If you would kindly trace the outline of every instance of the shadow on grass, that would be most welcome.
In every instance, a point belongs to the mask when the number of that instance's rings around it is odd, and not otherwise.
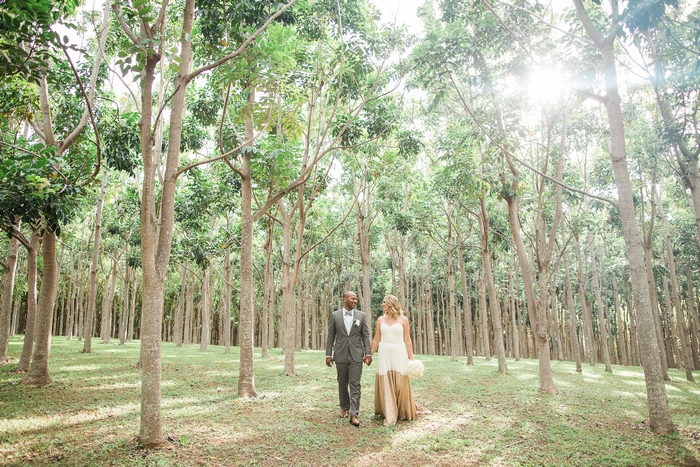
[[[593,466],[698,466],[699,384],[686,382],[674,371],[668,387],[669,401],[680,431],[675,436],[657,437],[648,428],[643,374],[639,368],[613,367],[613,374],[605,374],[603,366],[585,367],[583,373],[576,373],[571,362],[553,362],[555,381],[563,394],[550,396],[539,392],[537,360],[508,361],[509,376],[497,375],[497,361],[476,358],[473,367],[438,356],[419,356],[426,366],[426,376],[412,382],[417,402],[434,412],[411,422],[400,422],[394,427],[382,427],[382,420],[372,416],[375,367],[365,368],[359,430],[338,417],[336,370],[325,367],[323,351],[303,351],[296,354],[296,376],[283,376],[283,354],[273,348],[268,359],[255,358],[257,399],[237,398],[238,351],[227,355],[216,345],[203,353],[198,346],[163,345],[162,411],[164,432],[172,439],[171,450],[137,451],[133,442],[139,431],[140,370],[135,367],[139,350],[135,342],[125,347],[97,345],[92,354],[80,354],[81,342],[56,339],[52,351],[51,373],[55,383],[41,389],[16,385],[21,376],[10,372],[10,364],[0,368],[0,465],[175,465],[412,466],[417,465],[482,466]],[[15,337],[10,352],[22,351]]]

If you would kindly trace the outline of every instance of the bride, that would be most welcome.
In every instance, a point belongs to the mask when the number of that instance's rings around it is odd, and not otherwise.
[[[413,347],[410,335],[409,320],[405,315],[397,298],[391,294],[383,298],[382,306],[384,315],[377,319],[375,335],[371,345],[371,352],[372,356],[379,348],[378,366],[376,371],[374,409],[376,415],[384,416],[384,426],[394,425],[399,420],[415,420],[418,408],[415,403],[410,379],[406,373],[408,360],[414,360]]]

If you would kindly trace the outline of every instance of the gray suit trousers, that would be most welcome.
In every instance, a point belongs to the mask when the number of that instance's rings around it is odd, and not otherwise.
[[[350,416],[358,416],[361,396],[361,379],[363,367],[363,362],[349,362],[345,363],[336,363],[338,381],[339,399],[341,410],[349,410]]]

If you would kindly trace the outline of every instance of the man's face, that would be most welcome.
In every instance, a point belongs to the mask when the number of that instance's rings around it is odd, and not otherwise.
[[[354,292],[350,292],[344,295],[344,304],[346,309],[350,310],[354,309],[357,303],[357,297],[355,293]]]

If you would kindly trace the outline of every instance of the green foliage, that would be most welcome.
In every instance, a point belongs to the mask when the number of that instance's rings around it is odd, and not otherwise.
[[[197,151],[204,147],[208,136],[207,132],[201,127],[200,127],[193,117],[185,116],[182,123],[182,131],[181,136],[180,151]]]
[[[414,156],[420,153],[424,146],[421,140],[421,134],[417,132],[408,130],[401,130],[396,137],[398,142],[399,154],[403,157]]]
[[[38,106],[38,97],[35,88],[28,82],[16,76],[8,76],[3,78],[0,84],[0,127],[9,129],[14,128],[18,128],[21,122],[33,120],[34,116],[33,112]]]
[[[53,26],[63,18],[71,14],[81,2],[77,0],[50,1],[46,0],[7,0],[0,3],[0,48],[3,52],[0,56],[0,76],[6,77],[16,75],[34,83],[47,73],[50,67],[50,60],[62,43],[67,43],[67,37],[62,38],[52,30]],[[64,27],[72,28],[72,23],[63,23]]]
[[[444,133],[438,139],[436,148],[441,164],[436,170],[433,182],[434,189],[445,197],[473,204],[471,201],[480,198],[483,189],[478,169],[478,156],[477,151],[479,140],[469,127],[464,125],[460,122],[451,122]]]
[[[139,127],[140,115],[135,112],[127,112],[129,113],[120,114],[117,121],[113,121],[107,120],[101,124],[100,137],[103,144],[102,151],[107,166],[115,170],[123,171],[133,176],[139,163],[140,147],[140,142]]]
[[[632,33],[640,32],[641,33],[648,32],[649,30],[658,26],[665,16],[667,7],[679,8],[679,4],[678,0],[628,0],[627,5],[622,15],[622,20],[626,28]]]
[[[192,118],[199,124],[206,127],[217,125],[220,119],[219,114],[223,106],[223,99],[220,93],[210,86],[205,86],[195,91],[194,98],[188,104],[188,109]],[[192,85],[188,90],[193,89]]]
[[[59,234],[62,225],[70,220],[80,199],[85,193],[83,188],[68,180],[62,171],[62,166],[68,166],[66,159],[55,155],[55,148],[25,141],[21,137],[18,143],[33,152],[9,149],[5,146],[0,147],[0,228],[7,231],[18,216],[25,222],[34,222],[38,219],[44,219],[46,227]]]
[[[201,34],[201,41],[197,43],[200,49],[197,54],[199,60],[209,61],[214,57],[218,57],[237,49],[246,38],[248,34],[261,26],[271,16],[283,6],[286,2],[271,0],[257,1],[253,0],[233,2],[229,2],[222,0],[201,0],[196,3],[196,16]],[[276,20],[283,24],[295,24],[295,15],[288,10]]]

